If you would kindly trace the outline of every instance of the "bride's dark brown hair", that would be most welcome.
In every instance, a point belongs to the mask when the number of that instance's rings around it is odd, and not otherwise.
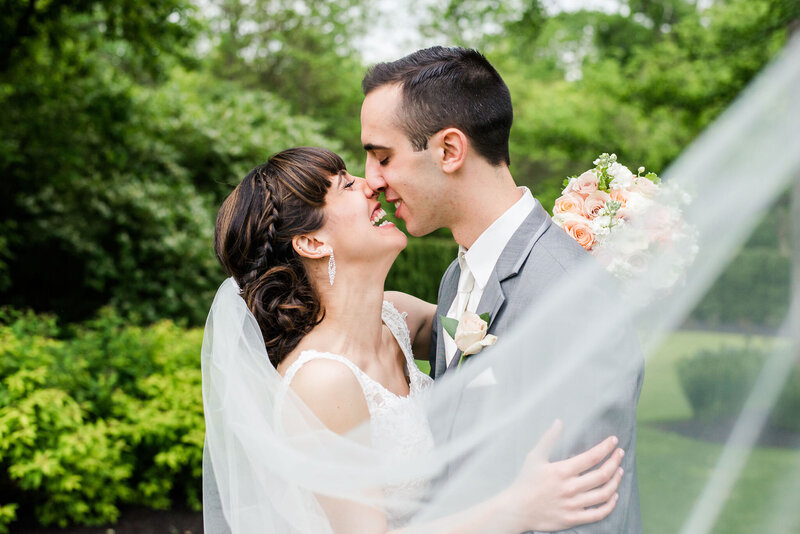
[[[308,332],[322,320],[324,312],[304,266],[292,245],[293,237],[318,230],[324,223],[325,196],[331,184],[331,177],[346,171],[343,159],[329,150],[312,147],[298,147],[274,154],[267,162],[254,168],[224,201],[217,216],[214,241],[216,255],[227,273],[235,279],[242,291],[242,296],[259,324],[271,362],[277,366]]]

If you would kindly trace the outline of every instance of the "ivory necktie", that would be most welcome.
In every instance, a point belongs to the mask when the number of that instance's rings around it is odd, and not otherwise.
[[[461,271],[458,284],[457,303],[455,311],[455,319],[459,320],[469,305],[470,297],[475,281],[474,277],[469,268],[465,259],[464,252],[459,252],[458,259]]]

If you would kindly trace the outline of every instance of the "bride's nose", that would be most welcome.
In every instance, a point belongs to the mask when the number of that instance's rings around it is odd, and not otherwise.
[[[361,186],[363,192],[366,197],[370,199],[375,197],[377,194],[377,192],[372,190],[369,185],[366,179],[362,179],[358,180]]]

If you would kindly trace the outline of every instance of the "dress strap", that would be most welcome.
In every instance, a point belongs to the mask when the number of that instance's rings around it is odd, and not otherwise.
[[[326,359],[336,361],[347,366],[354,374],[363,388],[364,386],[364,377],[369,378],[361,369],[348,359],[340,355],[332,353],[313,351],[315,350],[308,350],[302,352],[297,359],[290,366],[287,370],[284,376],[284,383],[288,386],[301,367],[308,362],[317,359]]]
[[[413,363],[413,356],[409,330],[406,321],[407,313],[400,313],[390,301],[383,301],[382,312],[382,320],[390,330],[404,354],[407,362]]]

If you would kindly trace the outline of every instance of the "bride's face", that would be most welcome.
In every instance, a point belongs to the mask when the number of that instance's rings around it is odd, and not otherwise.
[[[344,173],[340,176],[331,176],[332,184],[325,198],[325,209],[326,220],[322,229],[334,251],[337,264],[345,265],[349,264],[354,265],[364,263],[368,266],[377,267],[376,263],[387,263],[386,270],[408,242],[405,234],[388,221],[383,221],[384,214],[377,196],[369,187],[365,179]]]

